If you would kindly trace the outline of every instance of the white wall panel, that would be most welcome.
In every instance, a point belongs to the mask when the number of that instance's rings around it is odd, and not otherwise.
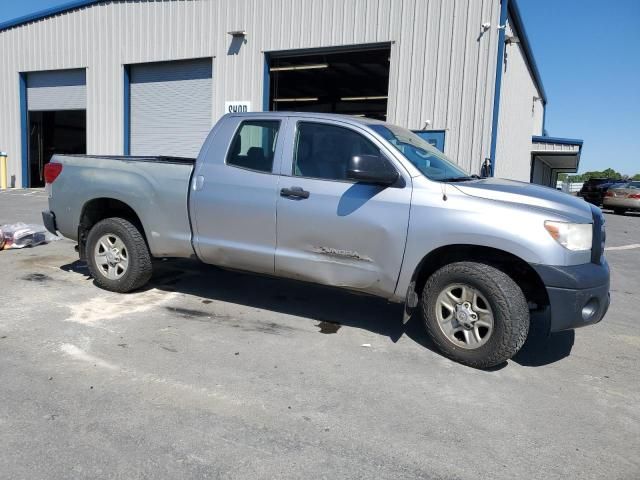
[[[495,64],[498,31],[494,28],[480,37],[481,23],[490,22],[495,28],[499,14],[499,0],[128,0],[104,2],[36,21],[0,32],[0,55],[4,63],[0,73],[0,149],[9,152],[10,174],[16,176],[17,185],[21,184],[20,117],[18,72],[75,68],[87,68],[87,151],[92,154],[121,154],[123,150],[123,65],[205,57],[213,58],[214,80],[211,89],[211,107],[214,121],[223,113],[225,100],[250,100],[255,109],[261,109],[263,100],[264,52],[384,42],[392,42],[388,111],[388,120],[413,129],[423,128],[426,120],[431,120],[430,128],[447,130],[445,151],[464,167],[476,173],[481,159],[489,155]],[[248,31],[247,39],[236,56],[228,54],[231,37],[226,32],[241,29]]]
[[[495,176],[529,182],[530,178],[531,166],[531,135],[540,135],[542,131],[542,105],[540,100],[535,100],[541,96],[537,88],[532,74],[527,64],[522,47],[519,43],[505,44],[505,60],[502,66],[503,70],[497,138],[495,165]],[[509,23],[506,33],[509,37],[515,35]]]

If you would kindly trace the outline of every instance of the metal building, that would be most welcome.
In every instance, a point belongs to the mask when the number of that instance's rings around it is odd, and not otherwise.
[[[547,139],[544,124],[546,97],[515,0],[100,0],[75,2],[0,25],[0,149],[7,152],[12,186],[42,186],[42,168],[54,152],[69,153],[195,156],[210,127],[224,112],[240,110],[312,110],[379,117],[415,130],[472,173],[479,173],[484,159],[491,159],[491,175],[553,185],[558,172],[577,170],[582,142],[563,139]]]

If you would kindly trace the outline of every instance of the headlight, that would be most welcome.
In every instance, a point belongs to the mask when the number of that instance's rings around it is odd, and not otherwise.
[[[592,224],[559,222],[551,221],[545,221],[544,226],[551,236],[560,244],[564,247],[573,251],[590,250],[592,246]]]

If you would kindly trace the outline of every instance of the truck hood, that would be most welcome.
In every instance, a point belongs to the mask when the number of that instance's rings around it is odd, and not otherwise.
[[[589,204],[581,199],[548,187],[511,180],[492,178],[487,178],[474,181],[451,184],[465,194],[481,198],[533,206],[555,211],[562,216],[573,215],[579,217],[584,221],[591,222],[593,218]]]

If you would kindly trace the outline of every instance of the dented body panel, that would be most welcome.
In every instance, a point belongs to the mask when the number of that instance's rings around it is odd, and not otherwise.
[[[394,153],[389,146],[361,124],[340,116],[316,119],[293,116],[288,121],[280,169],[280,183],[282,187],[297,187],[309,192],[309,197],[303,200],[279,197],[277,201],[277,244],[275,254],[275,275],[356,290],[389,298],[394,294],[403,258],[411,204],[412,178],[402,164],[394,158]],[[292,176],[296,128],[299,121],[311,121],[352,130],[368,140],[393,162],[401,177],[399,185],[388,187],[350,181],[340,181]]]

